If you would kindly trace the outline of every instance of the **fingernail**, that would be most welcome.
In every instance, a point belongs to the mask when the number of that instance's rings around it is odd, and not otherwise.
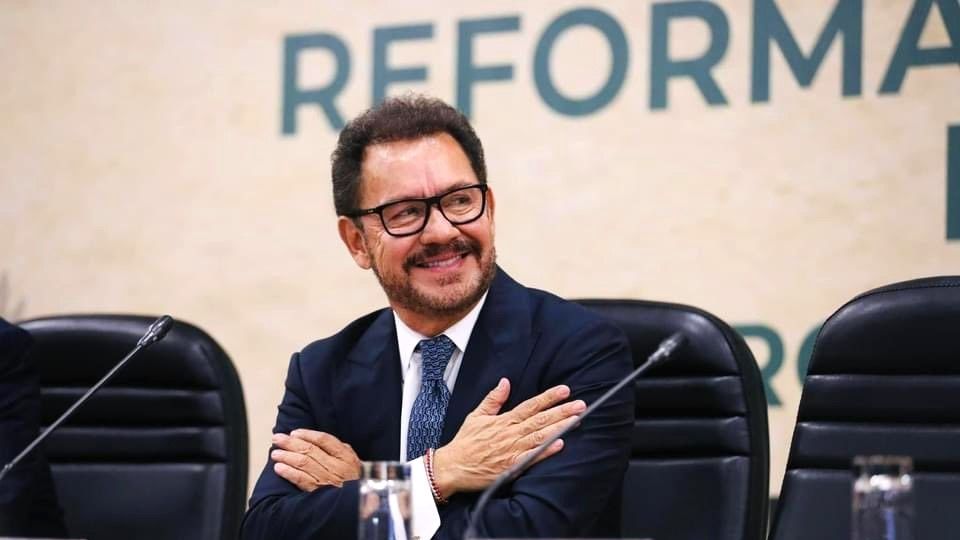
[[[558,397],[565,397],[569,395],[570,391],[569,387],[565,385],[562,385],[558,387],[556,392]]]
[[[284,434],[280,433],[274,433],[271,438],[272,442],[279,442],[283,440],[285,436]]]
[[[567,405],[567,412],[574,413],[578,413],[583,411],[587,408],[585,402],[581,400],[576,401],[572,402]]]
[[[279,455],[279,451],[275,450],[273,451],[272,451],[270,455],[271,459],[277,460],[280,454]]]
[[[497,389],[502,390],[504,389],[507,383],[507,379],[505,378],[501,378],[498,383],[497,388]]]
[[[554,443],[554,447],[559,450],[560,449],[564,446],[564,442],[563,439],[559,439]]]

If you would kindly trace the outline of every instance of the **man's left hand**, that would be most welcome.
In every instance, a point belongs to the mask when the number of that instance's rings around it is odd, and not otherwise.
[[[277,448],[272,451],[270,457],[275,461],[274,470],[278,475],[289,481],[303,491],[311,492],[319,487],[327,485],[342,487],[343,482],[359,478],[361,462],[351,446],[342,442],[332,435],[322,432],[304,429],[296,429],[288,435],[280,433],[273,434],[272,441]]]

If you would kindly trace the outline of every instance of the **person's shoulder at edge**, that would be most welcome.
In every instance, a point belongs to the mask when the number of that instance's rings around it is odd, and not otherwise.
[[[29,333],[19,327],[8,322],[0,317],[0,373],[2,373],[16,368],[19,361],[32,343],[32,339]]]

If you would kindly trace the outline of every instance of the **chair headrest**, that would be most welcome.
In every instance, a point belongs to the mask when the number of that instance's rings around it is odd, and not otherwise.
[[[897,283],[863,293],[842,307],[828,319],[819,333],[809,368],[809,374],[861,373],[868,374],[923,374],[960,373],[960,276],[943,276],[918,279]]]
[[[677,350],[672,359],[653,371],[661,375],[707,374],[737,374],[744,370],[743,362],[754,363],[753,358],[743,341],[726,323],[707,312],[692,306],[664,302],[618,299],[578,299],[577,302],[607,318],[619,326],[627,336],[636,361],[641,362],[654,351],[663,339],[677,331],[684,333],[685,341]]]
[[[29,320],[23,323],[23,327],[33,335],[35,343],[31,353],[41,370],[41,382],[46,385],[85,384],[96,380],[133,349],[155,317],[128,315],[67,315]],[[221,377],[216,371],[216,366],[230,364],[222,359],[227,355],[214,340],[202,330],[188,323],[178,320],[165,338],[144,350],[141,356],[119,373],[114,385],[158,386],[213,389],[221,386]]]

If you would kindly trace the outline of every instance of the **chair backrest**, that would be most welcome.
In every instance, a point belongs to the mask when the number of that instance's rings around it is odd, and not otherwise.
[[[631,460],[624,480],[621,533],[625,537],[650,537],[659,540],[759,540],[765,537],[768,502],[769,450],[766,406],[759,368],[743,339],[727,324],[707,312],[689,306],[647,301],[615,300],[577,300],[619,325],[626,332],[637,365],[655,350],[660,341],[678,330],[688,339],[672,359],[635,381],[636,413]]]
[[[177,321],[166,337],[137,356],[44,443],[70,536],[94,539],[236,539],[244,510],[247,482],[247,427],[243,394],[236,371],[224,351],[209,335],[192,325]],[[32,334],[35,344],[30,354],[40,374],[43,424],[47,426],[132,349],[154,318],[116,315],[80,315],[34,319],[21,325]]]
[[[828,319],[819,332],[805,380],[785,476],[770,538],[777,540],[850,538],[853,457],[859,455],[905,455],[914,457],[914,487],[916,538],[953,538],[960,529],[960,410],[960,276],[912,280],[869,291],[848,302]]]

